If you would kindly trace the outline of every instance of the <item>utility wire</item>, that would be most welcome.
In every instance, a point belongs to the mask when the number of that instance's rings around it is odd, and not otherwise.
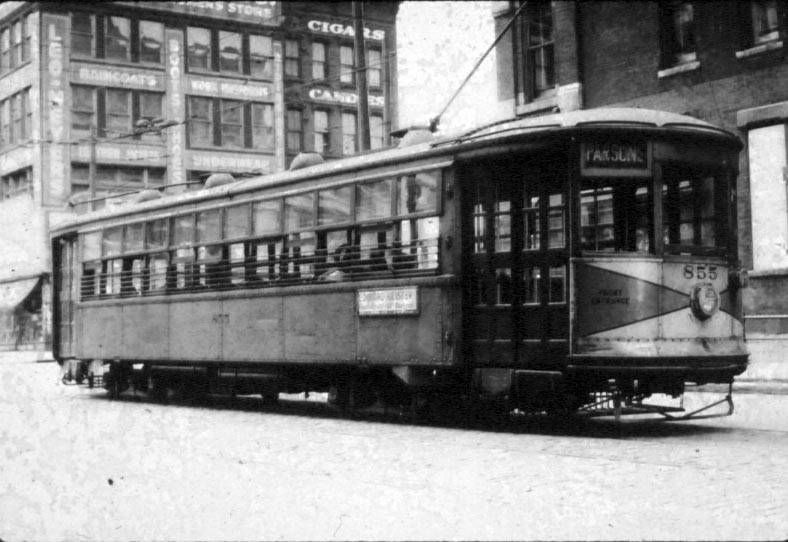
[[[521,12],[528,3],[523,1],[511,18],[492,43],[479,59],[461,84],[437,116],[433,117],[430,121],[429,127],[431,132],[436,132],[442,116],[453,102],[487,56],[499,42],[512,25]]]

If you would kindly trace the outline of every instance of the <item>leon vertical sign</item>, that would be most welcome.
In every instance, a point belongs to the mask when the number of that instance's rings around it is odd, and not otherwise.
[[[185,182],[185,176],[183,154],[186,125],[181,122],[185,119],[185,100],[183,90],[183,59],[184,55],[183,48],[183,36],[180,30],[168,29],[166,34],[167,50],[167,107],[169,118],[182,123],[166,129],[168,154],[168,174],[169,184],[179,184]]]
[[[69,150],[68,145],[69,131],[66,125],[67,70],[68,56],[65,52],[67,48],[66,42],[68,18],[63,16],[44,14],[42,21],[44,41],[43,76],[44,91],[43,96],[44,126],[43,137],[47,142],[44,147],[42,172],[46,189],[43,194],[44,205],[63,205],[69,193],[67,182],[69,176],[66,168],[69,163]]]

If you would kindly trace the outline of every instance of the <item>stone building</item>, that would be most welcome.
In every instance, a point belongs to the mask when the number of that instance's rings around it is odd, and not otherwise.
[[[48,340],[49,269],[48,229],[71,214],[123,201],[120,196],[146,188],[175,191],[199,185],[213,171],[242,176],[282,171],[299,151],[316,151],[331,159],[357,152],[356,118],[357,100],[353,20],[350,2],[117,2],[3,2],[0,10],[0,349],[41,348]],[[397,2],[365,3],[364,28],[372,148],[387,146],[397,118],[395,49]]]
[[[786,39],[788,4],[779,0],[731,1],[707,2],[666,1],[660,2],[526,2],[513,26],[497,46],[498,101],[512,115],[537,115],[549,112],[606,106],[644,107],[692,115],[738,133],[745,145],[740,157],[738,193],[740,261],[749,272],[749,288],[745,290],[745,327],[755,363],[749,374],[788,377],[788,365],[780,359],[788,344],[788,179],[786,133],[788,126],[788,60]],[[512,19],[521,2],[496,2],[492,9],[498,32]]]

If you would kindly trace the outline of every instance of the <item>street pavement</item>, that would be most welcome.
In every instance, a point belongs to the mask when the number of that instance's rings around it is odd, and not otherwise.
[[[601,418],[564,425],[538,417],[503,426],[467,429],[446,424],[421,426],[381,417],[340,418],[323,403],[294,401],[267,408],[254,398],[225,399],[197,404],[177,400],[167,406],[131,396],[114,402],[102,391],[61,384],[57,365],[14,359],[0,362],[0,540],[292,540],[571,539],[576,540],[649,539],[786,539],[788,524],[788,396],[774,393],[737,393],[735,414],[731,417],[676,423],[626,418],[619,424]],[[688,409],[716,397],[713,389],[685,395]]]

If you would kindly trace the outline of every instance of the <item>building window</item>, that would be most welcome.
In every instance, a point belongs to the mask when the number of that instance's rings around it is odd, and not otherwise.
[[[788,126],[784,124],[775,124],[749,130],[747,140],[751,202],[753,253],[753,269],[757,271],[788,267],[788,200],[786,193],[785,177],[788,166]]]
[[[241,34],[224,31],[219,31],[219,67],[221,72],[241,73]]]
[[[201,28],[187,27],[187,65],[190,70],[210,70],[211,46],[211,32],[207,29]]]
[[[250,35],[249,38],[250,60],[250,76],[266,79],[271,79],[273,71],[273,43],[272,38],[268,36]]]
[[[14,68],[22,64],[22,20],[13,23],[11,30],[11,68]]]
[[[340,82],[352,84],[355,80],[354,75],[355,75],[354,68],[354,48],[351,46],[344,46],[340,46]]]
[[[131,29],[130,20],[124,17],[108,16],[105,20],[104,55],[108,59],[123,60],[127,61],[130,60],[130,45]]]
[[[377,88],[381,86],[382,62],[382,58],[381,51],[376,49],[367,49],[367,63],[368,85],[373,88]]]
[[[155,119],[161,119],[163,115],[163,93],[143,92],[141,91],[137,93],[138,106],[137,109],[137,116],[135,119],[135,127],[137,121],[142,120],[152,121]],[[157,142],[161,140],[161,134],[153,131],[148,131],[141,134],[142,140],[149,140]]]
[[[189,143],[191,147],[204,147],[213,145],[213,122],[212,99],[208,98],[192,97],[188,97],[189,113]]]
[[[26,168],[4,176],[0,178],[0,200],[4,200],[14,198],[21,195],[26,194],[32,195],[32,172],[30,168]]]
[[[330,152],[330,135],[328,123],[328,112],[321,110],[315,110],[313,115],[314,131],[314,152],[324,154]]]
[[[21,143],[31,138],[32,134],[32,114],[30,102],[30,89],[28,88],[15,94],[0,102],[0,147]]]
[[[370,125],[370,145],[371,149],[379,149],[383,147],[385,142],[383,123],[383,117],[376,115],[372,115],[369,117]]]
[[[220,100],[220,146],[225,147],[243,147],[243,136],[244,132],[243,113],[243,102],[228,100]]]
[[[326,79],[326,44],[319,42],[312,42],[312,80],[322,80]]]
[[[11,52],[10,47],[10,28],[4,28],[0,34],[0,73],[4,73],[10,69],[10,56]]]
[[[286,39],[284,50],[285,55],[284,64],[284,71],[286,76],[295,78],[300,77],[300,48],[298,40],[290,39]]]
[[[252,120],[252,146],[256,149],[274,149],[274,129],[273,106],[269,104],[251,104]]]
[[[741,25],[741,48],[748,48],[779,39],[779,13],[777,0],[754,0],[747,2],[737,2],[739,20]]]
[[[692,3],[672,1],[660,4],[661,12],[662,46],[662,59],[661,64],[663,68],[696,61],[697,60],[694,21],[694,12]]]
[[[71,45],[72,55],[94,56],[94,38],[95,34],[94,23],[94,16],[84,13],[73,13],[71,17]]]
[[[131,113],[131,92],[127,90],[113,89],[106,89],[106,96],[105,134],[114,137],[130,134],[132,132]]]
[[[139,21],[139,62],[162,63],[162,51],[164,40],[164,27],[162,23],[150,21]]]
[[[550,2],[533,2],[528,5],[522,27],[523,77],[522,84],[524,101],[528,102],[541,97],[554,91],[555,85],[555,71],[553,21],[553,16]]]
[[[286,148],[288,153],[295,154],[301,152],[302,146],[302,114],[300,110],[294,109],[288,109],[286,119]]]
[[[343,112],[342,115],[342,155],[350,155],[355,153],[357,149],[356,139],[356,114]]]

